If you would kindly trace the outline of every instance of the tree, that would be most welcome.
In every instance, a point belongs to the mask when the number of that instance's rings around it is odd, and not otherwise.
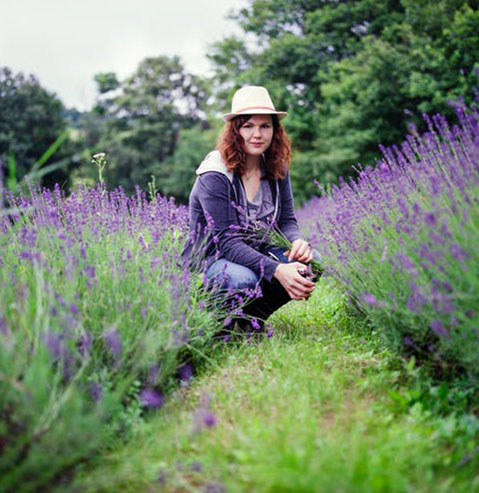
[[[478,82],[476,76],[479,29],[479,0],[252,0],[249,5],[232,15],[246,34],[244,40],[233,43],[230,38],[215,44],[210,57],[224,87],[228,87],[227,72],[220,65],[228,55],[233,62],[228,69],[234,76],[238,73],[238,84],[260,84],[268,87],[278,107],[288,109],[289,115],[284,123],[293,140],[294,149],[291,175],[295,189],[301,190],[302,197],[314,190],[313,179],[326,181],[354,173],[353,167],[357,162],[372,165],[379,155],[378,145],[399,143],[407,131],[409,123],[421,124],[421,112],[453,113],[450,102],[461,97],[471,103]],[[239,75],[239,66],[245,69]]]
[[[320,131],[316,146],[324,169],[336,169],[338,175],[350,175],[351,165],[359,161],[368,165],[373,164],[379,155],[378,144],[389,145],[401,142],[411,123],[423,128],[422,113],[434,114],[440,112],[449,118],[453,118],[454,108],[450,103],[463,97],[468,105],[473,103],[474,91],[479,81],[475,71],[479,67],[476,52],[479,41],[479,13],[464,2],[456,0],[445,0],[434,3],[441,14],[432,16],[431,1],[414,2],[404,0],[405,14],[400,23],[395,23],[386,27],[381,38],[367,37],[362,41],[362,49],[355,55],[332,65],[329,81],[321,85],[322,93]]]
[[[0,67],[0,157],[3,163],[2,172],[4,176],[8,176],[8,161],[14,159],[16,166],[16,177],[19,181],[31,170],[33,166],[65,130],[66,126],[63,116],[64,108],[60,100],[53,94],[44,89],[33,75],[25,76],[21,73],[14,74],[8,67]],[[68,178],[65,171],[57,169],[49,175],[44,176],[43,181],[45,185],[53,180],[63,182]],[[55,160],[66,158],[69,152],[64,149],[55,153]]]
[[[207,129],[198,125],[188,129],[184,129],[180,131],[177,148],[174,154],[166,159],[160,166],[158,170],[153,168],[153,175],[157,177],[157,181],[163,194],[174,196],[180,202],[187,203],[190,191],[196,178],[195,171],[204,158],[215,146],[215,142],[219,132],[220,128]]]
[[[208,87],[202,79],[186,72],[178,57],[159,56],[147,58],[141,62],[134,74],[119,83],[114,74],[99,74],[95,77],[102,95],[95,110],[104,122],[104,128],[96,148],[107,152],[109,164],[106,173],[106,179],[110,186],[122,185],[129,192],[137,184],[145,188],[152,174],[161,170],[166,159],[176,151],[180,131],[206,120],[206,102],[209,96]]]

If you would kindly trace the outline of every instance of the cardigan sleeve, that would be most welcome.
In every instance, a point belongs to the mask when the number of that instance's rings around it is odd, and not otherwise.
[[[232,206],[231,187],[227,177],[218,172],[212,171],[200,175],[198,179],[198,200],[206,217],[211,218],[214,238],[219,250],[221,257],[232,262],[248,267],[260,276],[263,270],[263,276],[268,282],[272,279],[278,263],[269,257],[257,251],[245,243],[235,227],[238,223]]]
[[[287,173],[286,177],[280,181],[280,189],[281,211],[278,221],[278,226],[281,232],[285,235],[288,240],[292,242],[299,238],[303,238],[295,214],[294,207],[294,203],[289,173]]]

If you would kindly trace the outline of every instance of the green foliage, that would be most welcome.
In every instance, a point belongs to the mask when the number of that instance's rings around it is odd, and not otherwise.
[[[34,193],[33,197],[12,198],[11,209],[1,215],[0,312],[0,491],[35,491],[56,481],[62,473],[133,434],[144,416],[146,404],[138,398],[142,389],[155,389],[165,395],[177,386],[177,368],[186,360],[199,361],[211,348],[211,339],[218,326],[217,311],[213,311],[199,283],[188,283],[188,275],[176,262],[185,237],[177,230],[172,218],[181,213],[171,201],[159,196],[149,212],[144,212],[150,205],[145,201],[135,209],[134,201],[127,203],[119,191],[107,192],[104,188],[75,190],[67,199],[57,188],[55,193]],[[143,221],[153,214],[158,214],[152,232]],[[96,156],[100,166],[105,156]]]
[[[479,289],[478,252],[472,246],[479,242],[478,174],[477,163],[477,110],[461,114],[460,123],[451,130],[446,120],[438,117],[429,122],[428,134],[410,136],[403,145],[385,151],[385,158],[376,169],[368,168],[362,171],[360,180],[343,183],[312,203],[302,212],[311,227],[311,238],[325,258],[324,263],[335,276],[345,284],[352,298],[368,316],[374,326],[395,351],[414,356],[440,379],[464,378],[470,387],[478,388],[479,366],[476,357]]]
[[[109,165],[106,171],[106,179],[110,186],[120,185],[127,191],[131,192],[136,184],[145,189],[152,174],[165,167],[165,160],[176,151],[181,130],[189,128],[206,119],[205,107],[208,96],[208,87],[202,79],[186,72],[178,57],[159,56],[144,59],[133,74],[122,81],[118,81],[113,73],[99,74],[95,77],[101,95],[95,110],[96,115],[84,120],[84,127],[90,141],[89,144],[99,151],[105,151],[108,155]],[[91,171],[86,166],[83,176],[91,176]],[[164,193],[163,184],[159,178],[158,182],[159,190]]]
[[[194,128],[181,130],[179,134],[177,148],[176,152],[151,171],[158,177],[157,182],[162,192],[166,194],[174,197],[180,202],[187,203],[190,191],[196,178],[195,170],[207,154],[214,148],[219,129],[205,129],[200,126],[192,127]]]
[[[343,176],[351,175],[355,164],[373,165],[379,156],[378,144],[393,144],[403,135],[410,123],[421,125],[421,112],[452,114],[451,101],[463,98],[471,104],[478,81],[476,73],[479,20],[477,0],[349,0],[317,2],[313,1],[256,0],[233,15],[247,36],[247,42],[231,38],[215,44],[211,58],[223,87],[232,90],[231,79],[235,78],[236,84],[262,84],[269,88],[278,107],[290,111],[284,123],[291,136],[298,156],[293,163],[298,169],[292,172],[294,189],[301,191],[297,198],[300,203],[313,191],[312,180],[316,179],[324,184]],[[219,100],[226,106],[228,93],[224,92]]]
[[[75,147],[69,140],[63,115],[64,109],[62,104],[58,98],[43,88],[34,76],[25,77],[22,73],[14,74],[8,67],[0,67],[0,150],[1,172],[10,182],[10,188],[15,190],[16,184],[23,181],[26,176],[32,181],[41,181],[45,186],[56,182],[65,183],[68,179],[68,173],[67,168],[72,168],[74,163],[71,156],[75,151]],[[48,166],[44,166],[54,154],[56,161]]]
[[[209,488],[230,491],[312,491],[343,492],[471,491],[471,485],[478,485],[476,444],[479,431],[479,421],[474,415],[445,406],[439,411],[427,394],[443,402],[453,391],[445,387],[430,387],[412,362],[405,364],[382,347],[379,339],[350,314],[346,297],[330,278],[322,278],[309,301],[291,303],[273,316],[275,334],[272,339],[219,347],[215,355],[219,369],[209,369],[193,382],[188,392],[179,391],[160,416],[141,426],[138,434],[127,446],[109,454],[96,468],[82,471],[73,486],[81,491],[124,490],[149,490],[161,482],[166,490],[204,491]],[[195,417],[206,395],[218,420],[215,427],[194,433]]]
[[[115,73],[108,72],[106,73],[99,73],[94,76],[94,79],[97,84],[99,93],[102,94],[118,89],[120,87],[120,83]]]

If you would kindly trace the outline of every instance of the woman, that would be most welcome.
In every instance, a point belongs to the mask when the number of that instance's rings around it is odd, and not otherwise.
[[[312,247],[302,238],[295,216],[288,170],[290,157],[290,141],[279,121],[288,113],[276,111],[266,88],[257,86],[247,86],[237,91],[233,98],[231,112],[222,116],[226,123],[218,142],[217,150],[208,154],[197,170],[197,178],[190,195],[189,207],[191,236],[182,257],[198,267],[198,260],[202,260],[201,267],[209,280],[224,289],[235,290],[256,287],[259,281],[263,296],[244,309],[251,316],[264,319],[282,305],[291,300],[300,300],[308,298],[314,289],[314,283],[302,275],[313,258]],[[258,238],[258,231],[265,232],[275,227],[293,244],[289,252],[268,243],[266,234]]]

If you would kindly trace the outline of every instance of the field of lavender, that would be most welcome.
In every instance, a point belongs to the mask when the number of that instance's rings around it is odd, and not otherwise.
[[[53,191],[34,189],[18,197],[3,189],[6,206],[0,210],[0,288],[0,491],[33,491],[73,474],[74,466],[133,436],[145,416],[163,406],[166,396],[183,381],[190,379],[192,366],[199,367],[212,351],[224,312],[201,288],[201,278],[182,269],[179,256],[187,231],[186,209],[159,195],[148,198],[142,191],[129,198],[119,189],[108,191],[102,182],[95,188],[76,188],[67,195],[57,187]],[[343,182],[306,205],[298,214],[303,229],[322,255],[324,269],[340,282],[350,299],[391,348],[419,362],[437,378],[461,381],[472,396],[479,374],[477,347],[479,324],[479,113],[474,110],[459,110],[459,124],[451,127],[440,115],[429,121],[429,132],[421,136],[415,132],[398,148],[384,149],[384,159],[374,168],[361,169],[358,181]]]
[[[345,287],[355,302],[394,349],[416,358],[444,377],[464,378],[470,384],[477,385],[479,377],[477,350],[479,339],[479,176],[479,112],[458,107],[458,124],[452,126],[440,115],[425,118],[428,124],[428,132],[421,136],[414,129],[401,146],[383,150],[383,158],[375,168],[368,167],[359,171],[359,179],[341,183],[320,198],[314,198],[299,213],[300,221],[325,258],[325,266]]]
[[[183,378],[189,378],[190,365],[208,351],[211,338],[217,330],[217,314],[208,304],[198,282],[179,266],[179,254],[186,229],[186,208],[176,206],[173,201],[160,197],[149,201],[141,191],[129,198],[119,189],[109,192],[100,186],[75,190],[67,196],[59,190],[32,190],[26,196],[16,196],[4,191],[9,208],[1,210],[0,314],[0,491],[33,490],[52,481],[58,474],[121,437],[128,438],[147,410],[162,407],[165,394]]]

